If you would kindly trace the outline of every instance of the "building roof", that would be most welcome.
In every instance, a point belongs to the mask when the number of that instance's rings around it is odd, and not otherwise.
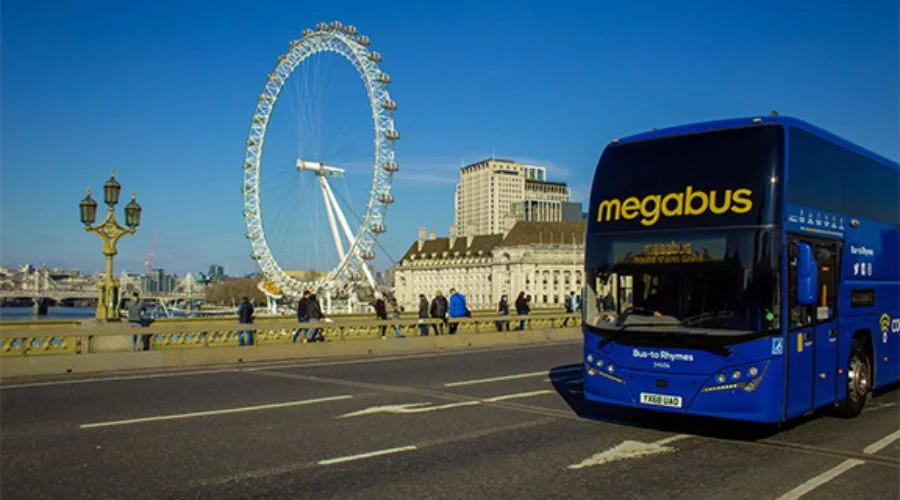
[[[420,251],[418,241],[414,241],[404,255],[402,260],[413,258],[431,258],[432,253],[442,258],[445,251],[452,255],[457,252],[462,256],[467,254],[476,255],[480,252],[484,254],[490,254],[498,246],[514,246],[534,244],[583,244],[586,230],[586,221],[540,222],[518,221],[507,234],[482,235],[470,237],[443,237],[424,241]]]

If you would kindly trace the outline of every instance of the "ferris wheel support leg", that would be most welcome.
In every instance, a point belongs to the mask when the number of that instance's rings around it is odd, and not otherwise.
[[[334,208],[336,215],[346,237],[352,244],[355,240],[345,217],[331,189],[329,184],[322,179],[322,186],[326,193]],[[361,259],[357,259],[360,261],[360,265],[373,291],[375,291],[376,287],[374,279],[366,263]]]
[[[322,187],[325,193],[325,195],[330,201],[334,211],[346,237],[351,244],[355,241],[355,238],[351,231],[346,219],[328,183],[322,177]]]
[[[333,209],[334,198],[333,195],[329,196],[331,193],[330,189],[324,176],[320,176],[319,178],[329,224],[336,247],[340,259],[343,260],[345,253],[340,235],[336,223],[334,211],[335,207],[341,215],[340,208],[335,204]]]

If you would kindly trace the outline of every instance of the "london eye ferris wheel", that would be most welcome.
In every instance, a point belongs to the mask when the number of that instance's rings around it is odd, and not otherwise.
[[[305,290],[325,290],[330,294],[345,294],[361,284],[376,288],[369,264],[375,258],[376,239],[386,231],[385,218],[388,206],[393,203],[392,178],[399,168],[393,146],[400,136],[394,126],[394,113],[398,106],[387,91],[392,78],[378,67],[383,56],[370,48],[371,40],[351,26],[335,21],[304,30],[301,38],[293,41],[269,74],[252,117],[243,166],[243,213],[252,256],[270,286],[290,297],[297,297]],[[277,103],[287,100],[290,104],[279,107],[280,121],[273,118]],[[363,84],[364,98],[357,79],[350,77],[355,72]],[[340,66],[330,67],[333,58]]]

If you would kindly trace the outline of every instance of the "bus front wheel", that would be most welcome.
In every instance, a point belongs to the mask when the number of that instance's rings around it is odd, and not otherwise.
[[[847,375],[848,381],[846,398],[839,405],[839,410],[845,417],[856,417],[861,413],[872,387],[872,364],[868,351],[859,338],[853,340],[848,363]]]

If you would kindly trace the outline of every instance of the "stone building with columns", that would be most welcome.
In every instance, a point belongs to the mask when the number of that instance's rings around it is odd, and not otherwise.
[[[426,237],[425,229],[420,229],[418,239],[412,244],[394,269],[394,293],[401,305],[408,310],[417,310],[419,293],[424,293],[430,301],[438,290],[447,296],[450,288],[455,288],[466,296],[468,308],[472,310],[495,310],[502,295],[508,295],[511,305],[521,290],[532,297],[532,309],[564,307],[564,297],[574,290],[579,295],[583,284],[584,242],[586,225],[584,221],[546,222],[519,221],[507,232],[500,234],[436,238],[433,233]]]

